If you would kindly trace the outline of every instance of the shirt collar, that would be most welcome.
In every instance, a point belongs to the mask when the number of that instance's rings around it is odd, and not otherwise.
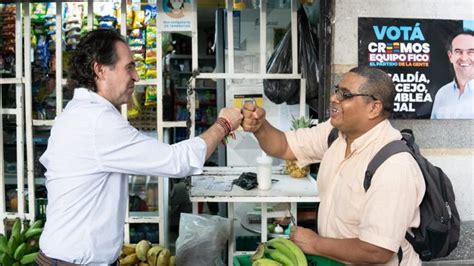
[[[114,105],[109,101],[103,97],[94,92],[89,89],[85,88],[77,88],[74,90],[74,94],[73,98],[75,99],[82,100],[86,100],[88,99],[94,102],[106,105],[112,107],[116,109]]]
[[[466,84],[464,92],[465,91],[469,91],[473,89],[474,83],[474,79],[469,80]],[[453,91],[457,92],[458,90],[458,88],[457,83],[455,78],[452,83],[453,83]]]
[[[354,140],[351,146],[351,151],[356,152],[362,149],[378,139],[377,135],[378,136],[383,132],[387,132],[386,129],[390,125],[389,120],[385,119],[368,131],[361,136]]]

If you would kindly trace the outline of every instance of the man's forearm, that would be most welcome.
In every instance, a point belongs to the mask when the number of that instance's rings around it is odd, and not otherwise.
[[[277,158],[284,159],[295,159],[293,154],[289,149],[287,141],[284,132],[281,131],[272,126],[266,119],[262,125],[254,134],[258,141],[261,148],[269,155]]]
[[[225,131],[220,125],[214,124],[211,127],[199,136],[200,137],[205,141],[207,145],[206,160],[209,158],[216,148],[218,144],[222,141],[225,136]]]
[[[368,243],[356,238],[350,239],[338,239],[323,237],[318,237],[313,246],[314,248],[314,254],[335,259],[335,260],[357,264],[383,264],[388,262],[393,255],[392,251]]]

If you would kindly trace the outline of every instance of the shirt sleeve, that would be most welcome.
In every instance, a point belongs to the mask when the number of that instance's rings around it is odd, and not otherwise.
[[[297,163],[299,167],[302,167],[314,163],[320,162],[325,152],[328,148],[328,137],[330,132],[333,127],[328,120],[314,127],[310,128],[297,129],[297,130],[285,132],[286,139],[290,148],[297,159]]]
[[[122,117],[111,110],[107,110],[98,116],[94,133],[94,137],[96,157],[103,171],[124,173],[128,174],[160,176],[179,177],[201,173],[204,165],[207,148],[206,142],[198,137],[183,141],[173,145],[165,144],[154,138],[144,135],[134,128]]]
[[[408,227],[419,227],[420,217],[419,206],[425,192],[425,186],[423,176],[416,162],[409,153],[401,153],[392,156],[383,163],[377,170],[372,179],[372,183],[366,193],[366,206],[361,210],[360,225],[360,232],[359,239],[366,242],[397,252],[405,236]]]

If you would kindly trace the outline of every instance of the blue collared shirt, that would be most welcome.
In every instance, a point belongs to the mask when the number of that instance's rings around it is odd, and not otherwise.
[[[459,89],[455,81],[453,81],[443,86],[436,94],[433,106],[431,115],[431,119],[474,119],[474,79],[467,81],[463,94],[459,96]]]

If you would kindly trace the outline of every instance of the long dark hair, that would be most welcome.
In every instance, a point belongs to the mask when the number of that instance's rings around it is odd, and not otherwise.
[[[84,87],[93,91],[96,92],[97,90],[95,81],[96,75],[94,71],[94,64],[97,63],[103,65],[114,67],[118,59],[115,47],[116,42],[121,42],[126,43],[125,39],[116,31],[112,29],[99,29],[88,32],[85,36],[81,38],[80,42],[77,47],[73,52],[71,57],[67,88],[72,89],[79,87]]]

